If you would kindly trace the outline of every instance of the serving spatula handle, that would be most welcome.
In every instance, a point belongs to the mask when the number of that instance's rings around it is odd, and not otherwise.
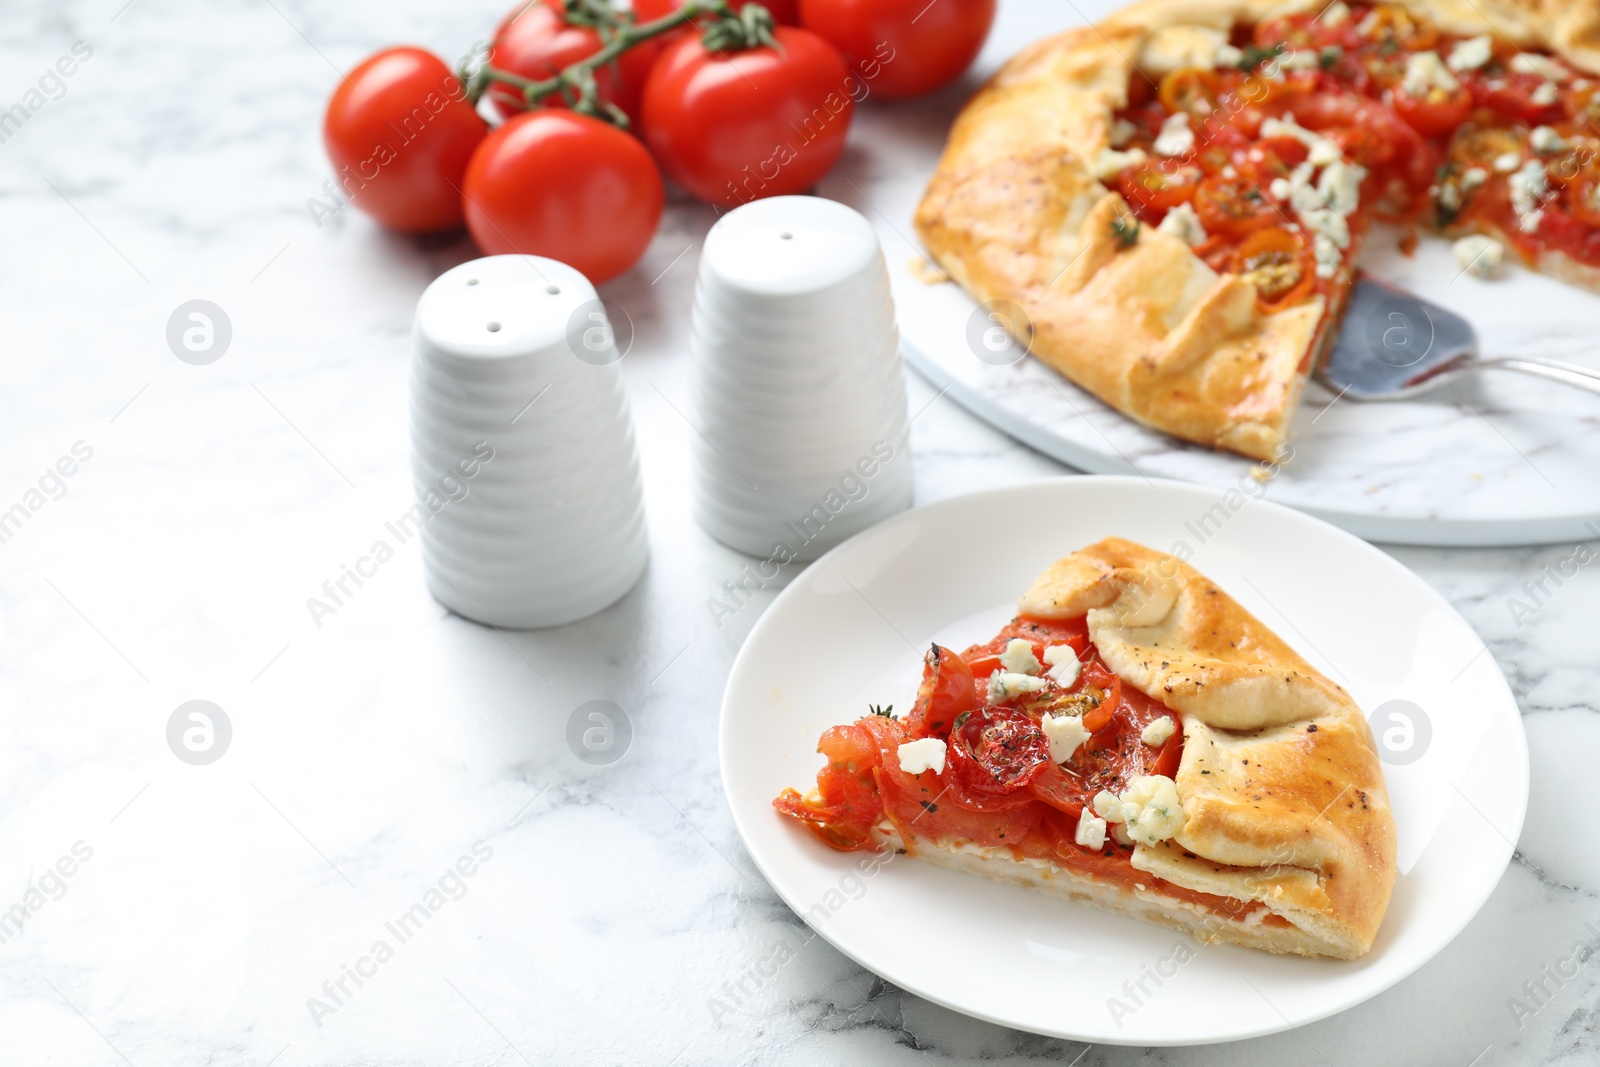
[[[1596,393],[1600,393],[1600,372],[1576,365],[1550,360],[1515,357],[1481,357],[1466,365],[1474,369],[1493,369],[1517,371],[1572,385]]]

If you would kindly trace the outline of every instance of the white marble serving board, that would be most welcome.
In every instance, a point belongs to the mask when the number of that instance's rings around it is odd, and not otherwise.
[[[1370,540],[1412,544],[1474,546],[1566,542],[1595,536],[1585,525],[1600,519],[1600,396],[1502,371],[1413,402],[1359,405],[1312,382],[1292,427],[1293,456],[1264,490],[1274,500],[1309,512]],[[977,303],[954,283],[929,284],[921,279],[917,254],[889,257],[904,351],[912,366],[977,416],[1060,461],[1090,473],[1139,474],[1263,492],[1250,475],[1253,461],[1183,442],[1137,424],[1078,388],[1035,358],[999,367],[976,357],[966,338]],[[1493,282],[1462,275],[1444,239],[1424,237],[1413,259],[1398,253],[1398,231],[1378,226],[1370,237],[1360,265],[1470,319],[1477,328],[1484,353],[1542,356],[1600,368],[1600,298],[1512,266]],[[931,153],[920,176],[902,171],[866,192],[907,246],[916,240],[909,219],[936,159]]]

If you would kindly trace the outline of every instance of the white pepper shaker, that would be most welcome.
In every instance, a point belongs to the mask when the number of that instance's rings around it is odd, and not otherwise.
[[[574,268],[542,256],[500,255],[465,263],[436,278],[419,301],[413,332],[411,434],[416,505],[411,513],[421,532],[428,588],[434,597],[455,613],[490,626],[521,629],[560,625],[593,614],[625,596],[645,570],[648,554],[637,449],[609,323],[593,286]]]

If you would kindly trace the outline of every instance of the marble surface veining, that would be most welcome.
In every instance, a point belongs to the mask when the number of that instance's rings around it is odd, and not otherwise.
[[[745,978],[797,924],[744,855],[721,798],[715,744],[718,699],[739,644],[778,589],[773,585],[717,625],[706,605],[749,561],[706,538],[689,512],[685,329],[698,246],[714,214],[675,199],[644,262],[603,292],[630,315],[638,338],[624,365],[641,443],[653,561],[641,585],[611,610],[557,631],[503,635],[451,617],[424,593],[417,544],[404,543],[327,615],[307,611],[409,504],[405,412],[407,337],[414,301],[433,276],[474,254],[465,238],[400,239],[346,210],[315,224],[306,206],[329,175],[318,141],[321,106],[341,70],[390,41],[461,53],[501,15],[498,4],[256,2],[206,6],[177,0],[16,0],[0,22],[0,109],[24,96],[78,40],[93,52],[0,148],[0,513],[22,503],[26,516],[0,546],[0,917],[21,907],[26,921],[0,939],[0,1064],[700,1064],[1588,1064],[1600,1060],[1600,964],[1582,958],[1558,984],[1547,976],[1600,942],[1600,840],[1591,830],[1600,567],[1549,580],[1572,548],[1395,552],[1464,613],[1511,681],[1524,710],[1533,766],[1532,802],[1516,858],[1480,915],[1432,963],[1371,1003],[1297,1031],[1223,1047],[1139,1050],[1048,1040],[977,1022],[899,991],[813,939],[769,979]],[[986,427],[912,378],[917,501],[1059,473],[1064,469]],[[824,192],[847,200],[894,170],[902,147],[937,139],[971,80],[893,112],[869,104]],[[228,352],[208,367],[179,363],[163,337],[172,310],[199,297],[223,307],[234,332]],[[572,712],[594,698],[615,702],[634,730],[629,752],[609,767],[581,764],[565,741]],[[223,758],[200,767],[175,759],[166,731],[175,708],[198,698],[223,708],[233,733]],[[982,66],[992,69],[1032,18],[1080,19],[1042,4],[1008,0]]]

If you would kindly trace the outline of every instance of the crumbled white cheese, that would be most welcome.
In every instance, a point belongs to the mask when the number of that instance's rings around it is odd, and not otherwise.
[[[1569,143],[1558,134],[1551,126],[1541,125],[1532,130],[1530,136],[1530,145],[1537,152],[1544,154],[1552,154],[1564,151],[1569,147]]]
[[[1243,60],[1243,52],[1238,48],[1228,43],[1223,43],[1217,48],[1213,58],[1213,67],[1238,67]]]
[[[1091,802],[1097,814],[1108,822],[1126,824],[1128,835],[1136,842],[1152,846],[1175,835],[1185,824],[1174,781],[1165,775],[1136,776],[1119,796],[1102,789]]]
[[[1357,26],[1357,32],[1362,36],[1370,36],[1378,28],[1379,22],[1378,11],[1375,9],[1368,12],[1368,13]]]
[[[901,771],[908,774],[919,774],[931,770],[941,774],[944,770],[947,750],[945,742],[937,738],[928,737],[916,740],[899,745],[897,750]]]
[[[1322,12],[1320,18],[1325,26],[1334,27],[1341,25],[1349,19],[1351,12],[1344,0],[1336,0]]]
[[[1522,164],[1522,155],[1515,151],[1508,151],[1498,156],[1491,163],[1495,171],[1501,173],[1510,173],[1517,170]]]
[[[1128,833],[1125,825],[1120,823],[1110,824],[1113,838],[1120,844],[1127,847],[1132,847],[1135,843],[1132,838]]]
[[[1437,205],[1446,213],[1452,216],[1462,207],[1461,190],[1454,184],[1447,182],[1445,184],[1433,186],[1430,190],[1433,194]]]
[[[1435,88],[1451,93],[1460,87],[1459,82],[1441,60],[1437,52],[1432,51],[1412,52],[1408,58],[1402,82],[1402,88],[1411,98],[1424,99]]]
[[[1364,167],[1344,161],[1336,143],[1298,125],[1291,114],[1282,119],[1268,118],[1262,123],[1261,132],[1264,137],[1292,137],[1309,146],[1308,159],[1294,168],[1288,179],[1278,178],[1269,184],[1269,194],[1276,200],[1289,202],[1312,237],[1317,276],[1326,278],[1336,275],[1343,261],[1343,251],[1351,245],[1347,216],[1358,207],[1361,181],[1367,176]],[[1315,184],[1312,179],[1319,167],[1322,172]]]
[[[1284,70],[1309,70],[1318,69],[1321,64],[1321,56],[1316,50],[1301,48],[1290,52],[1279,59],[1279,63]]]
[[[1238,171],[1231,163],[1225,165],[1220,172],[1224,178],[1231,180],[1238,177]]]
[[[1170,716],[1164,716],[1153,721],[1146,726],[1141,733],[1141,740],[1144,745],[1159,748],[1175,733],[1176,725]]]
[[[1462,173],[1460,180],[1461,188],[1465,191],[1471,191],[1483,185],[1488,179],[1488,172],[1480,167],[1470,167]]]
[[[1347,215],[1353,212],[1359,204],[1360,185],[1365,176],[1364,168],[1336,159],[1324,168],[1318,180],[1316,189],[1329,209],[1341,215]]]
[[[1177,237],[1192,247],[1197,246],[1205,242],[1208,236],[1193,207],[1186,202],[1169,209],[1162,221],[1156,229],[1160,232],[1167,233]]]
[[[1000,704],[1024,694],[1042,690],[1048,684],[1044,679],[1020,673],[997,670],[988,679],[987,699],[990,704]]]
[[[1080,717],[1068,715],[1056,715],[1046,714],[1041,721],[1041,729],[1048,742],[1050,759],[1055,763],[1064,763],[1070,760],[1079,747],[1089,738],[1090,733],[1084,725]]]
[[[1077,845],[1093,849],[1100,849],[1105,845],[1107,823],[1084,808],[1077,823],[1074,840]]]
[[[1546,168],[1542,161],[1530,159],[1508,179],[1508,183],[1512,206],[1519,218],[1519,227],[1526,232],[1534,232],[1538,226],[1541,204],[1549,191]]]
[[[1462,72],[1482,68],[1492,57],[1492,39],[1488,34],[1456,42],[1447,61],[1448,67],[1453,71]]]
[[[1194,134],[1186,113],[1180,112],[1169,116],[1164,122],[1152,146],[1156,153],[1165,156],[1179,156],[1192,151],[1194,147]]]
[[[1111,823],[1123,823],[1125,819],[1122,813],[1121,801],[1117,795],[1107,790],[1101,789],[1092,800],[1092,805],[1095,812],[1102,818]]]
[[[1347,218],[1331,209],[1315,209],[1300,212],[1300,217],[1303,224],[1313,236],[1313,253],[1318,277],[1331,278],[1337,274],[1344,258],[1343,253],[1350,245],[1351,238]]]
[[[1110,141],[1113,148],[1121,148],[1129,142],[1138,132],[1138,127],[1130,121],[1124,118],[1118,118],[1113,122],[1110,132]]]
[[[1495,277],[1504,258],[1505,248],[1501,242],[1491,237],[1476,234],[1459,239],[1452,244],[1452,251],[1456,260],[1463,270],[1483,279],[1491,279]]]
[[[1541,107],[1550,107],[1559,101],[1559,91],[1553,83],[1546,81],[1537,86],[1530,95],[1531,102]]]
[[[1044,662],[1049,668],[1046,673],[1050,679],[1063,688],[1070,688],[1076,681],[1081,669],[1081,663],[1075,649],[1069,645],[1048,646],[1043,653]]]
[[[1126,151],[1121,151],[1111,148],[1102,148],[1097,154],[1093,162],[1093,170],[1096,178],[1103,182],[1113,179],[1125,169],[1144,162],[1147,157],[1143,150],[1136,147]]]
[[[1001,666],[1007,671],[1028,675],[1039,675],[1042,665],[1034,655],[1031,642],[1021,638],[1010,639],[999,658]]]
[[[1509,68],[1514,72],[1538,75],[1559,84],[1567,79],[1568,71],[1565,66],[1551,57],[1545,55],[1532,53],[1519,53],[1509,61]]]

